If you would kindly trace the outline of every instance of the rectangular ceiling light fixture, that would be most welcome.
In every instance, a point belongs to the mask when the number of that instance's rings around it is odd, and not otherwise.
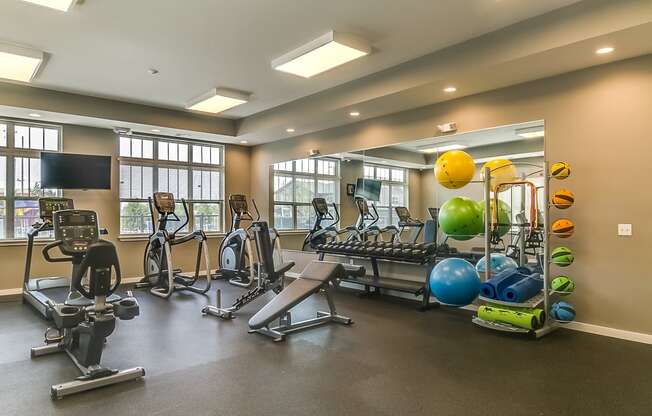
[[[439,153],[448,151],[453,150],[459,150],[467,148],[467,146],[459,144],[450,144],[448,145],[447,145],[436,147],[420,149],[421,152],[428,154]]]
[[[271,64],[273,69],[307,78],[309,78],[371,53],[371,47],[364,41],[352,35],[339,33],[332,31],[278,58],[273,60]]]
[[[186,107],[187,109],[195,111],[217,114],[245,103],[249,100],[251,94],[224,88],[213,88],[208,92],[192,100]]]
[[[516,135],[523,138],[528,139],[538,138],[542,138],[545,136],[545,132],[542,126],[537,126],[535,127],[519,129],[516,130]]]
[[[22,0],[24,1],[38,5],[54,9],[61,11],[66,12],[75,4],[77,0]]]
[[[29,82],[33,79],[43,62],[44,56],[43,52],[18,46],[11,44],[0,43],[0,78],[17,81]]]

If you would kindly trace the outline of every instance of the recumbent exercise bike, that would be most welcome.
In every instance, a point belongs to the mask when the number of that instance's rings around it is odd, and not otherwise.
[[[47,329],[45,335],[45,345],[31,348],[31,358],[58,352],[65,352],[83,374],[74,381],[53,385],[51,389],[51,397],[56,400],[72,394],[143,377],[146,372],[141,366],[119,371],[102,366],[100,361],[107,337],[114,332],[117,318],[123,320],[130,320],[139,315],[139,304],[129,293],[127,297],[110,304],[107,300],[119,286],[121,282],[120,267],[115,247],[110,241],[100,240],[96,212],[87,210],[63,210],[53,213],[53,224],[55,241],[45,246],[43,250],[44,258],[49,262],[72,262],[71,286],[87,299],[91,300],[91,304],[86,306],[76,306],[48,301],[55,327]],[[52,257],[49,252],[57,247],[65,257]],[[115,282],[111,284],[113,270],[115,274]]]

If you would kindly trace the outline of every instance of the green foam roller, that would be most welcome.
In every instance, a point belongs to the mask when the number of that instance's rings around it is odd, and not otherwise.
[[[498,309],[504,309],[532,314],[536,317],[537,321],[536,326],[538,328],[543,326],[546,318],[546,314],[544,310],[540,308],[530,308],[518,307],[506,306],[502,306]]]
[[[532,330],[537,327],[537,319],[535,315],[531,313],[529,313],[483,305],[478,308],[478,317],[486,321],[493,322],[503,323],[526,329]]]

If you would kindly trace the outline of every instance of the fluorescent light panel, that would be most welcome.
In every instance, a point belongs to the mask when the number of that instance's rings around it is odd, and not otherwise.
[[[516,131],[516,135],[523,138],[528,139],[538,138],[542,138],[545,136],[545,132],[543,128],[544,127],[534,127],[530,128],[518,129]]]
[[[271,66],[276,70],[297,75],[302,77],[309,78],[369,54],[371,50],[370,46],[363,41],[351,35],[338,33],[332,31],[272,61]]]
[[[190,110],[216,114],[227,110],[248,102],[249,98],[249,94],[233,90],[222,88],[215,88],[196,98],[189,103],[186,108]]]
[[[43,52],[38,51],[10,44],[4,44],[0,43],[0,78],[17,81],[30,82],[36,74],[44,58]]]
[[[24,1],[38,5],[54,9],[61,11],[66,12],[76,3],[76,0],[22,0]]]
[[[420,149],[420,151],[427,154],[438,153],[444,152],[452,150],[459,150],[467,148],[467,146],[459,144],[450,144],[448,145],[447,145],[436,147]]]

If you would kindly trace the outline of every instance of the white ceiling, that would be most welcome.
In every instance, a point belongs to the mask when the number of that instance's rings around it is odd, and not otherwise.
[[[339,85],[515,23],[573,3],[578,0],[354,0],[253,0],[243,1],[221,0],[83,0],[68,13],[62,13],[17,0],[0,0],[0,40],[14,42],[45,51],[50,57],[33,85],[41,87],[173,108],[183,108],[188,100],[214,87],[228,87],[253,93],[251,102],[222,114],[236,118],[245,117]],[[274,71],[270,67],[270,60],[332,29],[356,34],[367,39],[374,46],[374,54],[309,80]],[[161,71],[155,76],[147,74],[150,67]]]

